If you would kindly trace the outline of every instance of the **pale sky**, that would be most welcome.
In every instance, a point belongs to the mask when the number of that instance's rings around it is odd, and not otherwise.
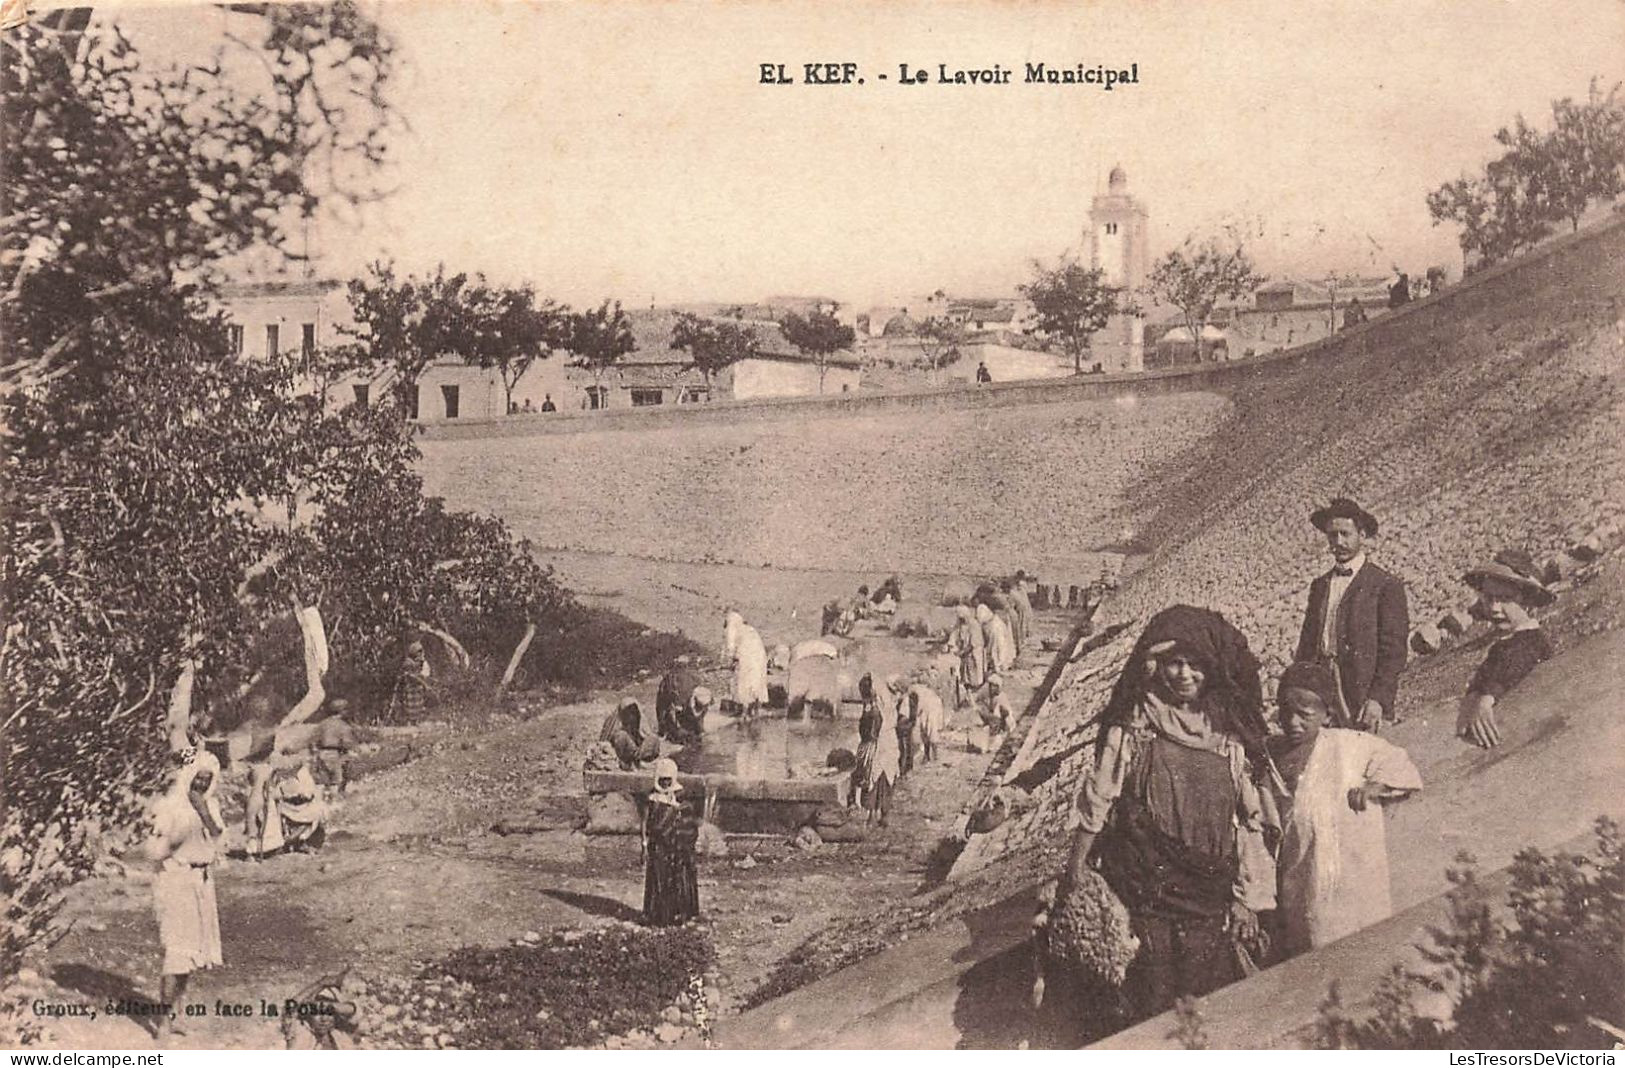
[[[861,304],[932,291],[1008,293],[1029,276],[1029,261],[1079,248],[1090,200],[1118,161],[1150,213],[1153,258],[1192,231],[1244,219],[1262,266],[1273,274],[1410,269],[1461,262],[1452,228],[1431,226],[1425,192],[1495,154],[1492,132],[1519,112],[1544,125],[1553,97],[1584,96],[1592,75],[1609,85],[1625,76],[1625,2],[1510,3],[1487,0],[1300,2],[1236,0],[908,3],[802,2],[623,3],[390,0],[379,9],[408,66],[393,92],[412,131],[396,140],[395,195],[359,230],[323,229],[324,272],[344,277],[372,258],[390,257],[408,271],[446,265],[534,283],[543,294],[575,303],[758,299],[771,294],[818,292]],[[1020,84],[1025,61],[1139,68],[1140,85],[1118,89]],[[1014,68],[1011,85],[961,86],[934,84],[937,65]],[[865,85],[800,85],[802,63],[854,61]],[[759,63],[784,63],[798,85],[758,85]],[[898,85],[898,63],[932,72],[930,84]]]

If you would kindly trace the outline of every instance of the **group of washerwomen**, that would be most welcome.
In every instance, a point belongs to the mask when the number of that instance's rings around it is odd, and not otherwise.
[[[845,637],[851,634],[857,622],[868,619],[886,618],[894,614],[903,597],[902,585],[899,576],[893,574],[871,592],[869,585],[860,585],[854,597],[847,601],[838,599],[827,603],[822,609],[821,636],[835,635]]]
[[[1395,698],[1410,633],[1404,583],[1367,558],[1378,521],[1351,499],[1337,498],[1310,517],[1324,535],[1335,566],[1312,582],[1295,660],[1277,680],[1276,732],[1265,721],[1259,664],[1240,631],[1212,611],[1180,605],[1155,615],[1142,632],[1103,713],[1094,763],[1078,798],[1081,820],[1058,885],[1047,892],[1035,922],[1035,1006],[1054,1001],[1046,986],[1056,974],[1067,975],[1059,1010],[1075,1018],[1076,969],[1056,969],[1050,922],[1070,901],[1090,916],[1121,908],[1137,947],[1117,989],[1094,984],[1090,1007],[1110,1029],[1168,1010],[1181,996],[1201,996],[1269,961],[1301,953],[1383,920],[1392,912],[1382,809],[1421,790],[1421,777],[1406,752],[1380,735],[1396,721]],[[1534,613],[1555,599],[1524,552],[1508,551],[1466,573],[1464,580],[1478,595],[1472,613],[1490,624],[1496,636],[1459,705],[1456,735],[1482,748],[1499,744],[1495,704],[1554,650]]]
[[[892,792],[916,764],[933,761],[949,718],[943,695],[950,697],[956,709],[973,708],[987,731],[990,748],[1009,731],[1014,714],[1000,674],[1010,670],[1031,636],[1032,610],[1025,588],[1026,572],[1020,571],[1012,578],[984,585],[977,593],[974,606],[959,605],[955,624],[947,636],[948,669],[928,668],[907,681],[897,674],[883,677],[870,673],[858,680],[863,713],[859,723],[859,746],[848,792],[848,806],[861,806],[869,819],[887,825]]]
[[[956,606],[956,620],[948,635],[947,652],[957,662],[952,681],[955,706],[973,708],[995,742],[1011,728],[1012,710],[1004,690],[1004,674],[1010,671],[1032,640],[1033,611],[1026,587],[1029,577],[1020,569],[1013,577],[982,585],[971,603]]]

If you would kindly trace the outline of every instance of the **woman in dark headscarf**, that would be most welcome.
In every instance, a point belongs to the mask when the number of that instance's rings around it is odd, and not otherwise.
[[[1275,907],[1275,870],[1263,836],[1266,812],[1248,753],[1263,753],[1264,731],[1259,667],[1243,635],[1214,611],[1178,605],[1153,617],[1136,645],[1104,714],[1096,761],[1078,801],[1083,817],[1061,887],[1082,880],[1091,858],[1127,909],[1141,948],[1124,985],[1138,1017],[1168,1010],[1180,996],[1201,996],[1239,976],[1237,946],[1258,939],[1257,912]]]

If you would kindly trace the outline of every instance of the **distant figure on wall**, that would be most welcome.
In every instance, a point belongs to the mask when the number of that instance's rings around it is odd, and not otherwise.
[[[1367,560],[1367,545],[1378,533],[1377,519],[1349,498],[1337,498],[1311,514],[1311,523],[1324,534],[1335,565],[1312,582],[1295,660],[1323,664],[1334,672],[1340,704],[1330,710],[1330,726],[1378,732],[1384,719],[1393,721],[1398,679],[1406,663],[1409,621],[1405,586],[1400,579]]]
[[[1404,272],[1399,272],[1396,282],[1389,289],[1389,308],[1397,308],[1411,301],[1410,281],[1408,275]]]
[[[984,361],[979,363],[976,373],[976,380],[978,384],[987,384],[992,382],[992,376]]]
[[[546,394],[540,409],[541,413],[549,413],[556,412],[557,408],[552,399],[550,394]]]

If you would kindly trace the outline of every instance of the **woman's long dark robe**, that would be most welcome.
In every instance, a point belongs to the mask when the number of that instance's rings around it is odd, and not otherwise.
[[[645,923],[654,926],[668,926],[680,924],[699,915],[699,904],[695,851],[698,829],[696,822],[681,806],[651,800],[646,807],[644,821],[646,881],[643,911]]]

